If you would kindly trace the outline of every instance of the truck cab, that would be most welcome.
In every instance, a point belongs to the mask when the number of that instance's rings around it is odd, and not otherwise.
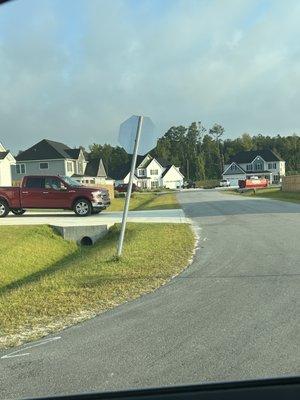
[[[110,203],[109,195],[107,189],[101,188],[90,188],[83,186],[78,182],[70,177],[52,176],[43,176],[38,175],[34,176],[24,176],[20,187],[10,187],[0,188],[0,217],[6,216],[10,211],[17,215],[22,215],[28,209],[62,209],[73,210],[77,216],[86,216],[92,214],[96,214],[107,208]]]

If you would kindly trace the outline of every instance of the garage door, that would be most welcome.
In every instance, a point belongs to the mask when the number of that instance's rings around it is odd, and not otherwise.
[[[238,186],[238,183],[239,179],[243,179],[241,178],[232,178],[228,179],[230,180],[230,186]]]

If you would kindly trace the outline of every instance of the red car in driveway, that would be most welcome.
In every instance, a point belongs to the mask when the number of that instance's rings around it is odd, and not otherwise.
[[[0,217],[5,217],[10,211],[16,215],[22,215],[28,209],[62,209],[73,210],[77,216],[86,216],[99,213],[110,205],[110,200],[108,190],[104,188],[91,188],[85,187],[75,180],[69,177],[53,176],[25,176],[20,187],[0,187]]]

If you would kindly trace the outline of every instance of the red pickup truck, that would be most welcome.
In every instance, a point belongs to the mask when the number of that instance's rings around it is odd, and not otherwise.
[[[69,177],[53,176],[25,176],[20,187],[0,187],[0,217],[5,217],[10,211],[16,215],[22,215],[28,209],[64,209],[73,210],[77,216],[87,216],[93,214],[97,214],[106,208],[110,205],[110,200],[108,190],[103,188],[91,188],[85,187],[75,180]]]

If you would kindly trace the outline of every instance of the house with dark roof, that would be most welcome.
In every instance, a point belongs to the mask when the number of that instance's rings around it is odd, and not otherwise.
[[[0,186],[11,186],[12,184],[11,168],[16,162],[16,161],[12,154],[0,143]]]
[[[239,151],[236,155],[232,156],[227,164],[225,164],[223,174],[222,173],[223,179],[229,180],[231,186],[238,186],[238,180],[249,179],[253,177],[265,178],[269,180],[270,182],[275,184],[281,182],[283,176],[285,176],[285,161],[276,153],[270,150],[258,150],[256,151]]]
[[[113,185],[113,180],[108,179],[105,168],[101,159],[88,161],[82,148],[71,148],[63,143],[44,139],[28,149],[18,154],[16,158],[16,164],[12,168],[13,182],[19,182],[24,175],[51,175],[72,176],[81,183],[96,186],[100,184]]]
[[[73,176],[76,180],[85,185],[93,185],[97,186],[100,185],[114,185],[114,180],[108,177],[107,174],[105,167],[103,163],[102,159],[96,159],[89,161],[86,166],[85,171],[83,175],[78,174],[74,174]]]
[[[173,189],[179,188],[183,186],[184,177],[179,168],[171,164],[167,161],[161,158],[154,157],[149,154],[142,156],[138,156],[136,165],[134,178],[133,182],[142,189],[154,189],[163,187]],[[115,180],[116,185],[129,182],[131,159],[127,164],[115,171],[109,171],[109,175]]]
[[[20,181],[24,175],[51,175],[72,176],[75,174],[84,175],[85,170],[87,163],[82,148],[72,148],[62,143],[45,139],[43,139],[28,149],[19,153],[16,157],[16,164],[12,169],[12,176],[14,181]]]

